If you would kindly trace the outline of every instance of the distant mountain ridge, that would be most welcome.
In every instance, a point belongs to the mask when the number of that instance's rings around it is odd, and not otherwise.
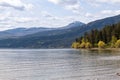
[[[62,29],[74,28],[79,26],[79,27],[84,25],[86,24],[79,21],[75,21],[71,23],[66,26],[62,27]]]
[[[3,48],[66,48],[70,47],[72,43],[75,39],[75,38],[79,37],[85,33],[86,32],[91,30],[92,29],[102,29],[104,26],[109,25],[115,24],[119,22],[120,22],[120,15],[118,15],[116,16],[110,17],[94,21],[87,24],[78,25],[77,23],[77,25],[73,23],[72,23],[67,26],[61,28],[48,31],[36,32],[38,33],[31,34],[16,38],[12,38],[0,40],[0,47]],[[74,26],[71,26],[69,25],[73,25]]]
[[[115,24],[119,22],[120,22],[120,15],[116,15],[118,16],[109,17],[102,19],[91,22],[86,25],[87,26],[90,28],[96,28],[100,29],[104,27],[106,25],[110,25]]]
[[[57,28],[53,30],[48,31],[38,32],[34,34],[23,36],[26,37],[38,37],[43,36],[41,37],[45,36],[43,37],[47,36],[51,36],[64,34],[70,32],[79,27],[80,28],[81,28],[86,25],[87,24],[85,24],[81,22],[76,21],[72,23],[71,23],[66,26],[58,28]]]
[[[71,23],[68,25],[63,27],[57,28],[51,28],[39,27],[25,28],[19,28],[11,29],[3,31],[0,31],[0,39],[14,38],[15,38],[28,35],[34,34],[38,32],[42,32],[49,31],[47,32],[51,31],[55,31],[55,29],[58,33],[59,30],[68,29],[73,27],[85,25],[84,23],[78,21],[74,21],[76,22]],[[45,34],[45,33],[44,32],[44,34]]]
[[[19,28],[11,29],[3,31],[0,31],[0,39],[12,38],[19,37],[32,34],[39,32],[48,31],[55,29],[56,28],[46,28],[42,27],[36,28],[38,27],[34,27],[32,28]]]

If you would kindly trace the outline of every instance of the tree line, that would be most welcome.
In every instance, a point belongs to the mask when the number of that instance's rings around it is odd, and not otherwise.
[[[120,48],[120,21],[119,23],[110,25],[106,25],[103,29],[97,30],[99,29],[92,29],[92,30],[88,32],[84,32],[86,33],[82,36],[78,38],[76,38],[75,42],[72,43],[72,48],[87,48],[98,47],[103,48],[107,47],[116,48]]]

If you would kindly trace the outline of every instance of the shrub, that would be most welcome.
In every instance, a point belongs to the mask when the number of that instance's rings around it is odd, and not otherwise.
[[[99,41],[98,43],[98,47],[101,48],[105,48],[105,43],[103,41]]]
[[[78,42],[73,42],[72,47],[73,48],[77,48],[75,49],[80,48],[80,43]]]
[[[85,45],[85,48],[91,48],[92,46],[93,45],[89,42],[88,41]]]
[[[115,42],[115,47],[118,48],[120,48],[120,38],[119,40],[117,40],[116,44]]]
[[[83,41],[80,45],[80,48],[85,48],[86,43],[84,42]]]

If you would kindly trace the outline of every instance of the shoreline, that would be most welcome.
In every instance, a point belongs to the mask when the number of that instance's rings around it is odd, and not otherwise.
[[[102,48],[104,49],[100,48],[92,48],[87,50],[105,50],[116,51],[120,52],[120,48]]]

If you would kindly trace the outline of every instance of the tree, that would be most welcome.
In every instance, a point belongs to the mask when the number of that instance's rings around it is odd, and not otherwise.
[[[83,41],[80,45],[80,48],[85,48],[86,43],[84,42]]]
[[[93,45],[89,42],[86,42],[85,47],[86,48],[91,48],[92,46]]]
[[[86,42],[85,44],[85,39],[83,37],[81,41],[83,43],[80,44],[80,48],[85,48]]]
[[[78,42],[73,42],[72,46],[70,47],[75,48],[77,49],[80,48],[80,43]]]
[[[89,45],[88,44],[87,42],[90,42],[92,45],[92,47],[97,47],[98,46],[98,42],[101,41],[103,41],[105,43],[104,48],[106,44],[108,47],[112,47],[113,48],[117,46],[118,48],[118,44],[116,42],[118,38],[119,40],[120,38],[120,21],[119,23],[110,25],[106,25],[104,28],[100,29],[92,29],[91,31],[84,33],[84,35],[79,38],[78,38],[77,42],[82,43],[81,45],[80,43],[80,47],[85,48]],[[116,46],[115,44],[116,43]]]
[[[115,48],[115,44],[117,40],[118,39],[114,36],[112,36],[111,45],[112,48]]]
[[[119,40],[117,40],[116,44],[115,42],[115,47],[118,48],[120,48],[120,38]]]
[[[83,44],[85,41],[85,39],[83,37],[81,41]]]
[[[98,43],[98,47],[101,48],[105,48],[105,43],[103,41],[99,41]]]

